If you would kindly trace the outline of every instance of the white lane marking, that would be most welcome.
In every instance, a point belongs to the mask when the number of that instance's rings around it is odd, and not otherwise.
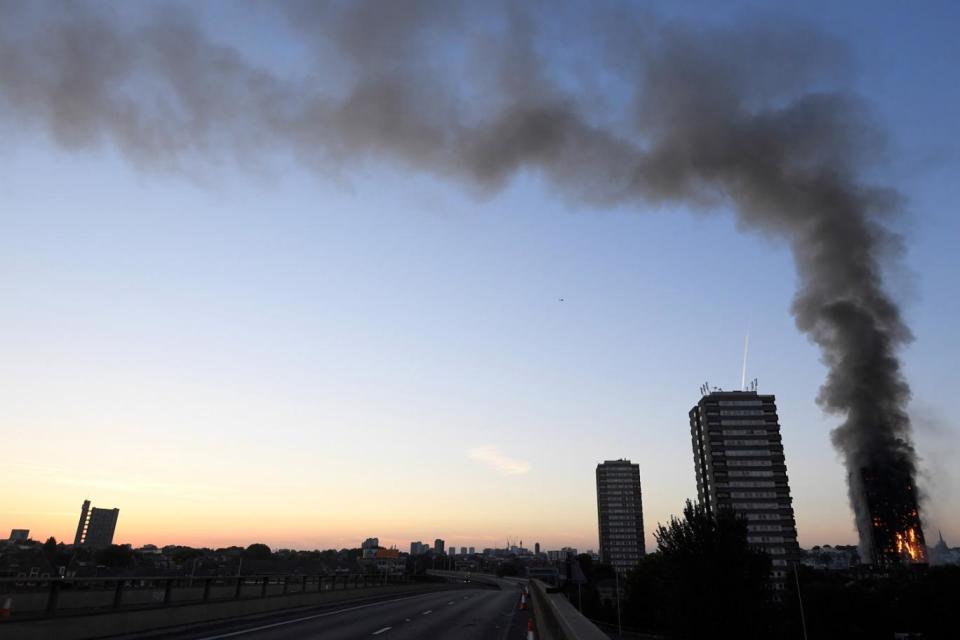
[[[222,634],[200,638],[199,640],[216,640],[224,638],[237,636],[286,625],[329,616],[352,611],[358,610],[380,605],[433,595],[428,593],[387,600],[383,600],[347,608],[279,622]]]
[[[452,601],[450,601],[446,604],[448,605],[452,605],[455,603]]]
[[[409,622],[408,623],[412,620],[410,618],[406,618],[405,621],[405,622]]]
[[[422,615],[428,615],[432,613],[432,610],[428,610],[424,612],[423,611]]]
[[[388,631],[392,628],[388,626],[381,629],[372,633],[373,636],[379,635]]]

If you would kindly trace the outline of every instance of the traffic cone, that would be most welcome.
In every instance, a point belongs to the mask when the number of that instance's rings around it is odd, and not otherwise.
[[[529,607],[527,602],[527,598],[526,594],[522,594],[521,596],[520,607],[518,607],[522,610],[528,610]]]
[[[534,623],[532,618],[528,620],[527,631],[527,640],[535,640],[534,631]]]
[[[3,602],[3,606],[0,609],[0,618],[8,618],[11,616],[12,604],[12,597],[6,597]]]

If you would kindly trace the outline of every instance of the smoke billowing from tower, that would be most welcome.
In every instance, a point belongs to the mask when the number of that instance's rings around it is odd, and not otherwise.
[[[895,190],[866,184],[863,171],[882,151],[884,138],[864,102],[849,89],[847,56],[841,44],[805,24],[753,16],[732,27],[700,26],[627,13],[621,7],[591,8],[553,3],[521,9],[511,3],[403,2],[290,2],[278,9],[256,4],[258,36],[275,38],[298,63],[281,69],[255,65],[240,48],[208,36],[202,21],[182,11],[108,8],[96,3],[55,5],[0,0],[0,124],[19,131],[39,130],[70,150],[112,145],[142,168],[187,173],[227,158],[249,167],[289,157],[320,173],[342,173],[356,162],[375,162],[455,180],[481,191],[495,190],[520,173],[540,175],[553,191],[574,202],[641,207],[673,202],[705,209],[732,208],[741,228],[780,238],[791,247],[799,279],[792,309],[798,328],[819,346],[829,373],[818,398],[821,407],[845,418],[832,437],[849,470],[851,501],[867,556],[879,529],[894,536],[919,528],[916,518],[916,463],[905,406],[911,396],[896,353],[912,336],[883,284],[883,271],[897,260],[903,242],[887,221],[901,201]]]

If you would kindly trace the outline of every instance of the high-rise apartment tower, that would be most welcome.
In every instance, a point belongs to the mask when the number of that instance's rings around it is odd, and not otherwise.
[[[82,505],[81,513],[75,537],[74,544],[92,547],[106,547],[112,544],[119,513],[119,509],[90,508],[90,500],[85,500]]]
[[[596,468],[597,498],[600,554],[602,561],[611,564],[617,572],[626,572],[634,567],[645,552],[640,476],[639,465],[624,459],[600,463]]]
[[[716,391],[703,395],[689,413],[699,502],[712,514],[719,509],[731,509],[746,519],[749,543],[762,549],[771,556],[772,563],[772,581],[775,589],[783,589],[787,569],[798,557],[799,549],[775,399],[774,395],[761,395],[754,391]]]

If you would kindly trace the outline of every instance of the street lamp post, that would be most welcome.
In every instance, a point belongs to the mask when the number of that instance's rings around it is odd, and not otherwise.
[[[617,606],[618,626],[618,636],[622,636],[622,628],[621,615],[620,600],[619,577],[619,571],[615,569],[616,591]]]
[[[794,571],[797,594],[802,627],[803,636],[804,640],[807,640],[807,633],[805,621],[805,616],[801,594],[800,589],[798,563],[794,561]]]

